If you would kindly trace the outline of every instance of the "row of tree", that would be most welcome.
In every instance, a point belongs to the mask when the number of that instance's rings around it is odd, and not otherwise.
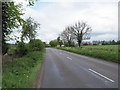
[[[120,40],[116,41],[114,40],[107,41],[103,40],[105,41],[97,41],[87,42],[89,41],[85,42],[83,42],[80,44],[86,46],[89,45],[120,45]],[[64,44],[62,40],[61,39],[61,43],[62,44],[58,43],[57,39],[55,40],[50,41],[49,45],[47,45],[47,48],[50,44],[50,46],[55,47],[58,45],[61,45],[59,46],[64,45],[65,47],[69,47],[69,46],[68,42],[64,42]],[[74,47],[79,45],[78,44],[74,42],[71,42],[71,43],[70,47]]]
[[[106,40],[102,41],[97,41],[87,42],[83,42],[82,45],[119,45],[120,44],[120,40],[116,41],[114,40],[104,41]]]
[[[55,46],[59,45],[61,46],[63,44],[62,39],[61,41],[59,36],[56,40],[53,40],[48,43],[53,47],[57,47]]]
[[[103,44],[101,45],[120,45],[120,40],[116,41],[114,40],[110,40],[112,41],[101,41],[99,42]]]

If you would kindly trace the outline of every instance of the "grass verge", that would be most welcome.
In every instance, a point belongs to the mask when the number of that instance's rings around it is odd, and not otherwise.
[[[32,88],[33,84],[36,79],[37,73],[42,63],[44,55],[44,52],[45,50],[41,51],[37,51],[31,52],[21,58],[18,59],[14,61],[10,61],[4,64],[3,67],[2,85],[2,88]]]
[[[75,53],[84,55],[93,57],[103,59],[108,61],[117,62],[115,63],[120,63],[120,60],[118,58],[118,52],[107,51],[101,50],[88,50],[83,48],[83,49],[76,47],[77,48],[73,47],[55,47],[58,49],[64,50]]]

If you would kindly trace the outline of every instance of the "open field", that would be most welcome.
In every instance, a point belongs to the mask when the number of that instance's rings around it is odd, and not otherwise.
[[[119,60],[118,57],[118,53],[119,55],[118,50],[118,45],[104,45],[100,46],[82,46],[82,48],[76,47],[57,47],[57,49],[60,49],[72,52],[79,54],[80,54],[93,57],[102,59],[114,62],[118,62],[117,63],[120,62],[120,61],[117,60]]]
[[[32,88],[33,84],[36,79],[37,72],[39,69],[43,59],[44,53],[44,51],[33,51],[35,52],[31,52],[24,56],[16,60],[7,62],[4,64],[3,65],[3,74],[2,81],[3,79],[2,83],[3,81],[2,86],[4,88],[22,88],[20,87],[25,88]]]
[[[118,48],[118,45],[97,45],[93,46],[82,46],[82,48],[89,49],[94,49],[101,50],[112,51],[116,51],[120,50],[120,48]]]

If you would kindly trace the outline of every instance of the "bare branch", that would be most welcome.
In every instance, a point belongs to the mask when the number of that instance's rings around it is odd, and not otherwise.
[[[87,33],[90,33],[92,31],[91,27],[90,27],[84,22],[77,22],[79,23],[75,23],[75,25],[71,28],[74,29],[74,35],[76,35],[76,38],[78,42],[79,45],[79,47],[83,39],[86,40],[86,39],[90,39],[90,34]]]

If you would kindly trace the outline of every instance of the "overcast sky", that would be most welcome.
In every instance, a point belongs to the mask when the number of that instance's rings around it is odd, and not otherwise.
[[[41,26],[40,30],[37,31],[37,38],[48,43],[51,39],[52,40],[56,39],[59,34],[63,31],[66,26],[71,25],[79,21],[83,21],[87,22],[88,25],[92,27],[91,39],[88,41],[99,40],[118,40],[118,0],[41,0],[37,2],[36,2],[34,6],[26,6],[26,1],[23,0],[19,0],[19,2],[23,2],[24,1],[24,11],[25,13],[23,17],[25,19],[29,17],[30,15],[36,21],[40,23],[41,24],[40,28]],[[14,34],[19,35],[16,31]]]

